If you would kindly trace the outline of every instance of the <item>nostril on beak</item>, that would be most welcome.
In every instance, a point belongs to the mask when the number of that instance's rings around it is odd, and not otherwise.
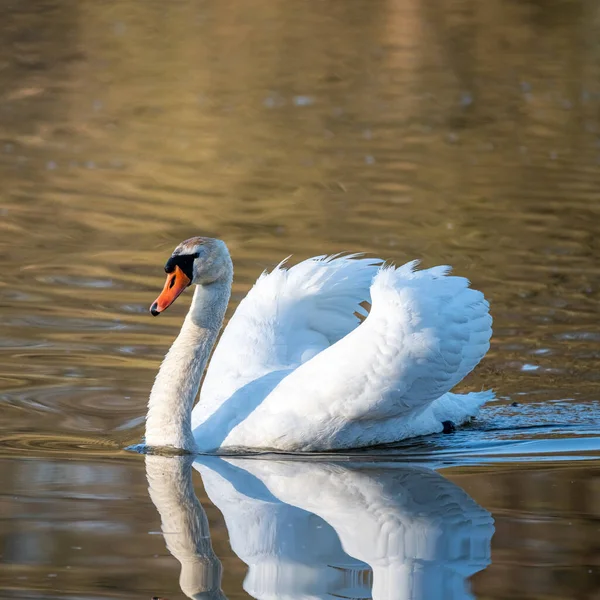
[[[160,311],[158,310],[158,306],[157,302],[154,302],[150,308],[150,311],[153,316],[156,316],[160,314]]]

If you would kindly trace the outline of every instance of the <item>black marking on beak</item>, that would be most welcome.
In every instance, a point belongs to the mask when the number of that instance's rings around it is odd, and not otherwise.
[[[193,278],[193,268],[194,260],[199,256],[198,252],[193,254],[179,255],[174,255],[170,257],[165,265],[164,269],[166,273],[172,273],[177,265],[192,282]]]

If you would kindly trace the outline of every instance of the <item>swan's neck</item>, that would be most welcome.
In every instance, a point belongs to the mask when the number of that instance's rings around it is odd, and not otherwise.
[[[180,332],[163,361],[150,394],[146,424],[146,444],[153,447],[168,446],[193,452],[195,445],[191,429],[191,413],[209,355],[219,333],[230,296],[233,270],[223,279],[210,284],[197,286],[190,308]]]

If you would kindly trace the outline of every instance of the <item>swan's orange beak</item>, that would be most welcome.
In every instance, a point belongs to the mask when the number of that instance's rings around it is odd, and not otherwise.
[[[169,307],[191,282],[179,266],[175,266],[174,271],[168,274],[163,290],[156,300],[150,308],[150,312],[155,317]]]

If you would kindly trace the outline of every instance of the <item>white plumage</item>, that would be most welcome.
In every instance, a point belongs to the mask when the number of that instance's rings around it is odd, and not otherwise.
[[[464,404],[442,397],[472,370],[488,350],[491,333],[491,318],[483,294],[469,288],[467,279],[448,276],[446,266],[415,272],[416,261],[399,268],[377,266],[379,261],[346,257],[308,259],[286,271],[281,265],[268,275],[263,275],[238,308],[224,332],[210,364],[193,420],[196,442],[208,449],[217,446],[266,447],[288,450],[327,450],[392,442],[409,436],[442,431],[442,420],[465,421],[489,395],[473,395],[458,397]],[[225,403],[230,403],[217,428],[200,426]],[[361,301],[372,301],[371,311],[362,324],[354,313],[362,313]],[[434,401],[438,401],[439,415],[434,414]],[[236,424],[240,413],[248,416]]]
[[[481,292],[471,289],[467,279],[449,275],[450,267],[416,270],[416,260],[397,268],[383,265],[381,260],[352,256],[314,257],[287,269],[282,262],[269,274],[264,273],[240,304],[223,333],[208,368],[199,401],[193,411],[191,426],[197,450],[210,451],[219,449],[266,448],[288,451],[319,451],[370,446],[441,431],[443,420],[459,424],[476,414],[481,404],[493,396],[490,392],[456,395],[449,391],[470,372],[487,352],[492,331],[488,303]],[[215,301],[196,298],[189,313],[203,314]],[[162,368],[177,368],[177,340]],[[191,335],[185,335],[186,343],[179,352],[190,352]],[[368,316],[361,304],[366,301],[372,303]],[[172,353],[174,367],[165,367]]]

